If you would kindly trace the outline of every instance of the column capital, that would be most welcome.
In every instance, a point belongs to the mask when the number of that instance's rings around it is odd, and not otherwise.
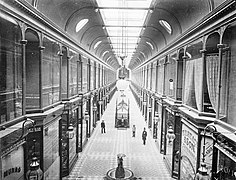
[[[202,49],[201,51],[200,49],[200,53],[204,54],[205,53],[208,51],[206,49]]]
[[[183,61],[184,60],[188,59],[188,56],[182,56]]]
[[[217,48],[221,49],[220,48],[222,49],[223,48],[225,47],[225,44],[217,44]]]
[[[24,45],[27,44],[27,40],[21,40],[20,43]]]
[[[44,50],[46,48],[43,46],[39,46],[39,50]]]

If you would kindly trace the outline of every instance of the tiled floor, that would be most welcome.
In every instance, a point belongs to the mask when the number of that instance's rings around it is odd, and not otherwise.
[[[85,148],[81,154],[79,160],[78,160],[69,176],[64,180],[103,180],[108,170],[117,167],[117,153],[124,153],[126,156],[123,161],[124,167],[130,169],[138,179],[147,180],[170,180],[172,179],[163,161],[163,157],[158,151],[151,136],[151,131],[148,130],[147,142],[146,146],[142,144],[141,134],[144,127],[147,129],[146,124],[136,103],[131,91],[125,92],[130,99],[130,125],[135,124],[137,128],[136,131],[136,137],[132,137],[132,133],[130,128],[126,130],[119,130],[114,127],[116,97],[120,96],[119,92],[116,92],[108,106],[102,117],[105,121],[106,125],[106,133],[101,135],[100,128],[100,123],[94,131]]]

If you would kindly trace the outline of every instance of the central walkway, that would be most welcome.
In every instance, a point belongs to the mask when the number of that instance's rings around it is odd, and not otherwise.
[[[115,117],[115,111],[116,99],[120,94],[120,92],[116,92],[107,107],[107,108],[102,117],[106,124],[106,133],[101,135],[100,120],[97,125],[97,126],[74,167],[67,180],[103,180],[108,170],[112,169],[117,167],[117,154],[122,153],[126,155],[123,159],[124,167],[129,169],[133,171],[134,175],[137,179],[148,180],[170,180],[172,179],[164,163],[162,155],[158,152],[157,148],[154,143],[151,132],[148,129],[138,106],[130,90],[128,90],[125,93],[130,100],[130,127],[132,127],[134,123],[136,126],[136,137],[132,137],[132,133],[131,128],[126,129],[128,130],[119,130],[114,127]],[[146,145],[143,145],[141,135],[144,127],[146,127],[147,132],[148,132]]]

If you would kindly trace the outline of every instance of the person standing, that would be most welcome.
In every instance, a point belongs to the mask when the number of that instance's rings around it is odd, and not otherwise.
[[[132,130],[132,137],[135,137],[136,128],[135,125],[133,125]]]
[[[104,120],[102,120],[101,125],[101,133],[106,133],[105,130],[105,124]]]
[[[147,130],[146,132],[145,127],[142,133],[143,146],[144,145],[146,144]]]

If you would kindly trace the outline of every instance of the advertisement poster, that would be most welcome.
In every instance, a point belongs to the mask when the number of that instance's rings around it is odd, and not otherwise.
[[[24,178],[24,152],[23,147],[22,145],[18,147],[10,153],[2,158],[2,180],[23,180]]]
[[[189,128],[187,125],[183,124],[182,125],[182,139],[181,148],[182,146],[181,153],[181,159],[180,176],[180,180],[194,180],[194,179],[196,172],[197,154],[197,139],[198,137],[196,128],[192,127],[193,129]],[[196,133],[195,131],[192,130],[195,129],[196,129]]]

